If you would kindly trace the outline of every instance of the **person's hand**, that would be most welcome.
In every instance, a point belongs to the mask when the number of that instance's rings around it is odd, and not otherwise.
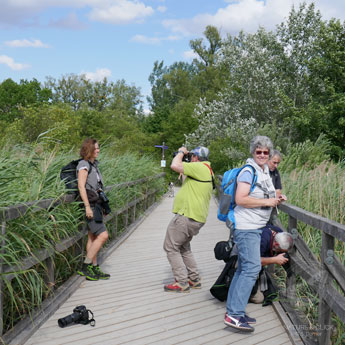
[[[279,198],[270,198],[268,199],[263,199],[265,202],[265,206],[268,207],[276,207],[279,203],[280,202]]]
[[[186,153],[187,155],[188,151],[185,147],[181,147],[177,150],[180,151],[184,152],[185,155]]]
[[[286,253],[282,253],[278,254],[275,258],[275,263],[279,265],[283,265],[287,263],[290,260],[284,256],[285,254]]]
[[[86,206],[85,208],[86,212],[86,215],[87,219],[92,219],[93,217],[93,212],[90,206]]]
[[[287,197],[286,196],[281,194],[278,198],[279,200],[279,205],[283,202],[287,200]]]

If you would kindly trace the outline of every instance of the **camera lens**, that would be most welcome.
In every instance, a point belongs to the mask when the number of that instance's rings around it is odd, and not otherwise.
[[[67,316],[63,318],[58,319],[58,325],[62,328],[63,328],[72,323],[78,321],[81,316],[80,313],[74,313],[72,314]]]

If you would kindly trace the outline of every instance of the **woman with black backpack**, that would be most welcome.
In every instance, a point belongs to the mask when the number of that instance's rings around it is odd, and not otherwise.
[[[103,215],[104,211],[102,206],[102,196],[104,195],[103,188],[103,183],[102,176],[98,168],[98,163],[97,158],[99,154],[100,150],[99,144],[96,139],[88,138],[83,143],[80,152],[81,159],[78,164],[77,168],[78,188],[80,196],[84,204],[86,220],[88,227],[88,240],[86,248],[86,257],[82,266],[77,272],[80,276],[85,276],[87,280],[109,279],[111,275],[102,272],[97,262],[97,254],[108,238],[108,233],[105,225],[103,221]]]

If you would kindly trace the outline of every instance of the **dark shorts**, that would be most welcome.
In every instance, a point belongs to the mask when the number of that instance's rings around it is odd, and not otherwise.
[[[106,231],[106,227],[104,223],[102,222],[100,223],[96,222],[92,219],[86,219],[87,224],[90,232],[93,234],[97,236],[103,232]]]

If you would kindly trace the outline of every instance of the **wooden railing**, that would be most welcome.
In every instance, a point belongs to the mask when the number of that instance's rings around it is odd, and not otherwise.
[[[335,239],[344,243],[345,241],[345,225],[340,224],[297,207],[289,204],[282,204],[278,208],[289,216],[287,231],[291,233],[294,238],[294,251],[290,256],[292,269],[286,280],[286,296],[280,302],[292,321],[296,330],[306,344],[313,344],[326,345],[330,344],[330,337],[332,329],[331,314],[332,312],[336,314],[342,322],[345,322],[345,268],[343,263],[337,256],[335,252]],[[302,277],[307,284],[318,296],[319,301],[318,312],[318,324],[310,325],[300,313],[297,308],[296,285],[296,280],[297,276]],[[309,248],[298,231],[298,221],[308,225],[321,232],[322,241],[320,251],[320,259],[319,261]]]
[[[0,256],[0,343],[7,343],[34,323],[29,320],[22,321],[11,330],[3,335],[3,302],[5,283],[10,283],[18,272],[29,269],[35,265],[43,262],[46,268],[44,280],[46,285],[51,287],[50,295],[54,295],[55,277],[54,266],[54,257],[57,252],[62,252],[74,246],[78,255],[83,253],[85,245],[84,240],[87,233],[87,227],[85,222],[83,222],[77,234],[54,244],[54,246],[50,249],[43,248],[33,255],[23,258],[20,263],[14,266],[10,266],[3,263]],[[135,197],[131,200],[127,200],[126,204],[121,209],[117,209],[104,218],[107,225],[107,230],[112,240],[99,254],[100,264],[104,258],[118,242],[119,238],[123,237],[127,229],[138,219],[139,214],[138,205],[142,211],[147,209],[154,203],[156,194],[162,191],[157,189],[150,190],[148,184],[151,180],[156,179],[163,178],[166,173],[161,173],[153,176],[137,180],[118,184],[107,187],[105,191],[117,190],[125,188],[129,188],[136,185],[145,185],[144,191],[140,197]],[[75,201],[74,196],[67,194],[57,200],[48,199],[37,202],[30,202],[8,207],[0,211],[1,232],[0,253],[5,254],[6,223],[12,220],[22,217],[28,212],[33,213],[51,209],[61,204],[67,204]],[[118,230],[118,220],[120,215],[123,217],[121,234]],[[54,301],[54,297],[50,297],[51,301]],[[68,295],[64,293],[66,299]]]
[[[286,231],[292,234],[294,241],[294,248],[290,255],[291,269],[286,278],[286,291],[280,291],[280,302],[292,322],[294,326],[294,331],[297,331],[305,344],[312,345],[329,345],[331,333],[333,326],[331,320],[331,312],[335,313],[341,321],[345,323],[345,268],[343,262],[335,255],[335,239],[344,243],[345,241],[345,225],[330,220],[284,202],[278,209],[288,215],[288,223],[287,230],[285,230],[277,216],[273,217],[274,223]],[[308,322],[306,317],[300,311],[297,306],[298,302],[296,290],[296,280],[298,276],[302,277],[308,285],[317,295],[319,300],[318,313],[318,323],[313,325]],[[310,226],[321,232],[322,240],[320,251],[320,259],[319,261],[298,232],[298,221]],[[220,185],[217,184],[218,196],[220,193]],[[223,176],[217,176],[220,182]]]

